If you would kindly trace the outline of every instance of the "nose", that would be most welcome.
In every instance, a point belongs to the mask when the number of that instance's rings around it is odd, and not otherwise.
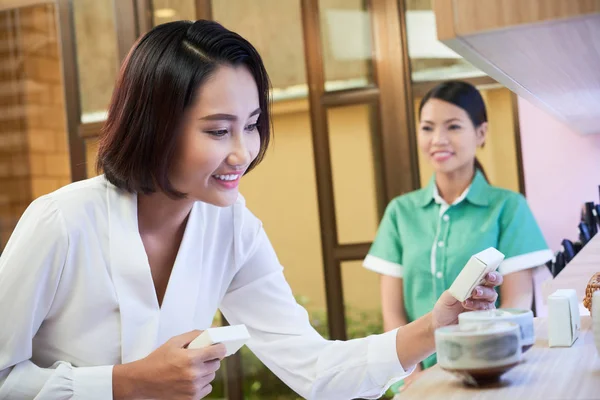
[[[249,149],[247,140],[242,132],[241,134],[236,134],[232,136],[232,145],[231,150],[227,158],[227,163],[232,166],[245,166],[249,165],[252,160],[252,156]]]
[[[434,130],[432,137],[432,144],[447,144],[448,142],[448,136],[446,130],[441,128],[438,128]]]

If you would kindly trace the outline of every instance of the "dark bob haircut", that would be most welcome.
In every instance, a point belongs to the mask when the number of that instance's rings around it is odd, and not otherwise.
[[[161,191],[174,198],[186,197],[184,193],[177,191],[169,181],[169,172],[178,142],[178,127],[185,110],[193,104],[202,85],[220,65],[245,66],[254,77],[258,90],[261,113],[258,122],[258,127],[261,143],[258,156],[249,167],[248,171],[257,165],[265,155],[270,139],[270,82],[260,55],[250,43],[239,35],[228,30],[216,22],[200,20],[195,22],[187,21],[171,22],[157,26],[139,39],[128,55],[121,68],[108,111],[108,117],[101,134],[98,153],[97,167],[113,185],[128,191],[147,194]]]

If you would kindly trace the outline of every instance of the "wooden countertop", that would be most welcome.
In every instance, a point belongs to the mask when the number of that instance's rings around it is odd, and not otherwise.
[[[578,300],[581,302],[585,296],[585,289],[589,280],[593,274],[600,271],[600,234],[596,234],[591,240],[559,274],[556,278],[545,281],[542,285],[542,292],[545,301],[550,294],[559,289],[576,289]]]
[[[591,327],[591,317],[582,317],[582,329],[576,342],[569,348],[548,348],[547,319],[535,319],[536,343],[524,356],[523,363],[509,371],[502,377],[502,382],[495,387],[483,388],[470,388],[465,386],[453,375],[436,366],[424,372],[421,377],[396,397],[400,399],[486,400],[555,399],[600,399],[600,358],[595,347]]]

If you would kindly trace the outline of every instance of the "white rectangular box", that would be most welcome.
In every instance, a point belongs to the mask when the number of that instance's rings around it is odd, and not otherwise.
[[[227,357],[238,351],[250,338],[249,333],[245,325],[234,325],[230,326],[227,326],[211,328],[207,329],[188,345],[188,349],[202,348],[210,346],[214,344],[223,343],[226,347],[227,350],[226,355]]]
[[[503,261],[505,256],[495,248],[491,247],[472,256],[463,268],[449,289],[450,294],[458,300],[463,302],[471,296],[474,289],[477,285],[483,283],[486,275],[491,272],[496,270]]]
[[[581,323],[577,295],[575,289],[562,289],[556,291],[548,297],[548,335],[550,347],[569,347],[578,339]]]

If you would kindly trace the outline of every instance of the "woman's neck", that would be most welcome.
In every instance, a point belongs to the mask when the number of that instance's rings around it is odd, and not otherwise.
[[[475,169],[472,165],[468,168],[463,168],[447,173],[436,173],[435,181],[440,195],[447,204],[453,204],[456,199],[461,196],[464,191],[468,188],[474,177]]]
[[[161,192],[157,192],[149,195],[138,194],[138,203],[137,207],[138,219],[138,228],[141,233],[154,233],[161,232],[166,233],[179,231],[186,223],[188,216],[193,205],[193,201],[188,199],[173,199]]]

